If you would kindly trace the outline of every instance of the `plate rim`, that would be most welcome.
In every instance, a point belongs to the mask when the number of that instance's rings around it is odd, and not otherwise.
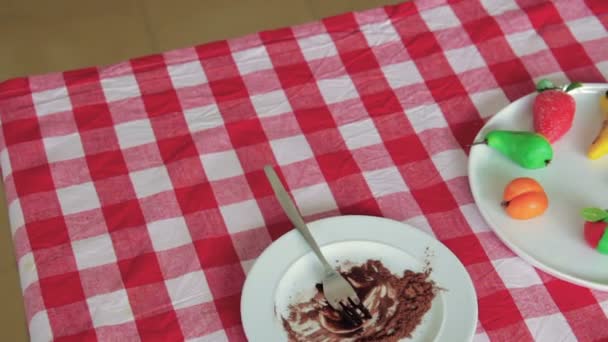
[[[332,221],[351,220],[373,220],[377,222],[382,221],[389,230],[399,225],[399,229],[403,228],[404,234],[413,234],[427,240],[429,246],[433,247],[435,251],[440,250],[444,260],[455,264],[458,269],[455,273],[460,278],[458,288],[467,295],[460,298],[469,298],[469,302],[470,325],[459,330],[468,341],[473,340],[478,323],[478,297],[471,276],[462,262],[447,246],[430,234],[407,223],[385,217],[366,215],[335,215],[308,222],[309,228],[314,232]],[[292,229],[267,246],[256,259],[249,270],[243,286],[240,304],[240,310],[244,332],[247,338],[252,338],[248,334],[248,325],[245,320],[246,306],[248,300],[256,291],[252,274],[267,273],[262,271],[254,273],[261,263],[271,254],[274,249],[280,248],[288,240],[297,238],[298,233],[297,229]],[[292,264],[312,251],[306,250],[301,253],[295,250],[296,256],[290,256],[288,264],[284,270],[275,273],[275,278],[280,279],[284,273]],[[344,241],[364,240],[357,237],[350,238],[342,235],[333,240],[329,238],[328,244]],[[443,323],[439,331],[445,333],[446,319],[445,315],[447,309],[444,309]],[[453,320],[459,327],[463,327],[463,315],[460,319]],[[452,298],[451,301],[457,300],[458,296],[452,294],[448,291],[447,298]],[[266,282],[273,287],[272,294],[276,291],[277,282]],[[370,236],[368,240],[388,244],[388,242],[383,242]],[[442,297],[443,306],[446,307],[446,296],[445,293]],[[406,249],[390,244],[394,247],[408,253]],[[318,243],[323,246],[325,239],[321,238]],[[464,299],[465,305],[468,299]],[[374,231],[369,231],[370,235]],[[442,334],[437,336],[441,338]],[[364,234],[368,234],[367,230]]]
[[[533,266],[561,280],[592,289],[603,291],[608,291],[608,283],[602,283],[594,281],[582,279],[576,276],[558,270],[546,264],[524,251],[508,239],[501,229],[496,227],[489,219],[487,214],[478,203],[480,202],[478,196],[477,186],[473,181],[471,176],[473,159],[471,156],[475,152],[471,148],[468,155],[467,168],[467,174],[468,182],[475,205],[485,222],[500,240],[519,257]],[[537,91],[533,91],[519,98],[503,107],[497,112],[486,120],[483,126],[479,129],[472,142],[479,141],[481,134],[485,129],[493,124],[500,119],[501,113],[506,112],[510,107],[522,102],[535,95]],[[608,89],[608,83],[588,82],[583,82],[581,87],[573,90],[579,92],[586,92],[586,90],[604,90]]]

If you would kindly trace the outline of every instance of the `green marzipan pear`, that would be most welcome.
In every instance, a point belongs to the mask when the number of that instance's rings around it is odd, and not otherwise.
[[[484,141],[487,145],[495,149],[524,168],[529,169],[545,168],[551,161],[553,157],[553,150],[551,145],[545,137],[537,133],[522,131],[494,130],[487,134]]]

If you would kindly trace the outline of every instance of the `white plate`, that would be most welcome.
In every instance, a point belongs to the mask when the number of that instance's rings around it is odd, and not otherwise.
[[[409,341],[467,341],[472,339],[477,323],[477,298],[470,277],[461,263],[449,249],[428,234],[400,222],[378,217],[353,215],[327,218],[309,223],[309,227],[329,261],[337,265],[347,261],[361,263],[371,258],[378,259],[395,274],[402,275],[404,270],[423,271],[425,261],[429,261],[433,270],[430,277],[441,287],[448,290],[439,292],[432,304],[431,310],[427,313]],[[250,342],[264,342],[287,341],[287,335],[282,326],[281,315],[295,296],[312,294],[315,283],[320,282],[323,274],[321,266],[300,234],[294,229],[278,239],[261,254],[248,274],[242,294],[241,311],[244,330]]]
[[[608,84],[587,84],[571,92],[576,101],[576,111],[573,125],[569,132],[553,145],[555,158],[547,168],[532,170],[523,169],[486,145],[472,146],[469,156],[469,180],[474,199],[486,221],[502,241],[518,255],[536,267],[558,278],[580,285],[601,290],[608,290],[608,256],[602,255],[586,245],[583,235],[583,220],[579,213],[585,207],[608,208],[608,157],[593,161],[586,158],[587,149],[597,134],[603,120],[598,101],[600,95],[608,89]],[[511,179],[523,176],[533,177],[543,186],[549,198],[549,207],[542,216],[524,221],[510,219],[500,205],[504,187]],[[536,93],[532,93],[517,100],[492,117],[480,131],[475,141],[483,140],[485,134],[494,129],[523,130],[533,131],[532,106]]]

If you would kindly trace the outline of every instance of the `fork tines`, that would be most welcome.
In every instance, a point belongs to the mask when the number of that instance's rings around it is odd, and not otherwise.
[[[350,324],[354,326],[359,326],[363,324],[363,320],[371,318],[371,315],[368,309],[360,302],[357,303],[350,298],[348,298],[349,303],[340,302],[340,305],[342,308],[341,312],[344,319]]]
[[[367,319],[371,319],[372,318],[371,314],[368,309],[364,306],[362,302],[358,301],[356,302],[351,298],[348,299],[351,305],[360,310],[363,315],[363,318]]]

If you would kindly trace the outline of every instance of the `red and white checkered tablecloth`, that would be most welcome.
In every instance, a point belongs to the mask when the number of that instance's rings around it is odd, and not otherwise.
[[[482,220],[468,188],[466,164],[469,144],[486,119],[503,106],[532,90],[540,77],[561,81],[605,82],[608,77],[608,0],[464,0],[460,1],[422,0],[331,17],[324,20],[134,59],[118,64],[8,80],[0,85],[0,159],[30,332],[32,341],[182,341],[245,341],[239,311],[240,293],[248,268],[265,247],[291,228],[261,170],[265,163],[276,165],[302,211],[309,219],[338,214],[370,214],[407,222],[436,236],[459,257],[474,281],[479,301],[479,321],[475,341],[608,341],[608,294],[565,283],[532,267],[507,249]]]

